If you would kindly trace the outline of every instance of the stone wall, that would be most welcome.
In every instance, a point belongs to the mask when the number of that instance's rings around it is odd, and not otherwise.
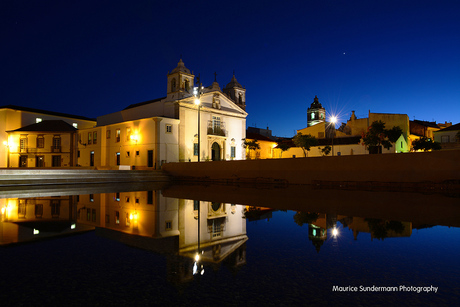
[[[337,181],[386,182],[433,182],[460,181],[460,149],[452,151],[444,151],[416,153],[344,156],[300,158],[228,161],[169,163],[165,164],[162,169],[172,177],[193,178],[200,178],[204,180],[219,180],[242,181],[248,180],[271,181],[283,181],[290,184],[312,184],[318,181]]]

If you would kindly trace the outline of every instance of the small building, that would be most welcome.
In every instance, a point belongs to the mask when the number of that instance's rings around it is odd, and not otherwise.
[[[51,155],[47,154],[52,150],[51,145],[54,133],[51,129],[57,128],[56,135],[62,135],[61,141],[65,141],[69,133],[71,133],[69,126],[75,130],[88,128],[96,126],[96,120],[87,117],[37,109],[17,106],[13,105],[0,106],[0,167],[36,167],[36,165],[47,167],[53,165],[51,156],[63,155],[63,152],[55,152]],[[76,157],[76,144],[73,145],[73,154],[65,154],[68,158],[61,157],[61,167],[75,165]],[[39,137],[39,144],[35,143],[39,134],[47,138],[46,143],[42,143],[41,137]],[[38,124],[45,121],[50,121],[46,125],[32,126],[34,124]],[[45,155],[47,161],[37,158],[37,152],[39,157]],[[27,146],[27,151],[24,147],[21,152],[21,141],[23,146]],[[30,131],[30,137],[27,137],[27,143],[24,136],[29,134]],[[37,129],[43,129],[42,133],[38,133]],[[61,150],[68,150],[63,148],[61,146]],[[22,141],[20,135],[23,134]],[[57,163],[58,158],[54,158]],[[60,121],[59,125],[56,121]],[[36,146],[44,146],[43,148]],[[21,158],[22,163],[19,162]]]
[[[11,131],[7,131],[8,139],[7,167],[66,167],[75,166],[76,156],[76,128],[62,120],[45,120],[38,123],[33,124]]]
[[[442,149],[460,149],[460,123],[457,123],[457,124],[449,126],[449,127],[433,132],[434,137],[434,141],[437,142],[441,143]]]
[[[246,159],[267,159],[276,158],[274,150],[278,144],[277,141],[259,133],[249,132],[254,129],[249,129],[254,127],[248,127],[246,134],[246,140],[251,141],[257,141],[260,148],[256,150],[250,150],[247,146],[246,151]],[[270,133],[271,136],[271,130]]]

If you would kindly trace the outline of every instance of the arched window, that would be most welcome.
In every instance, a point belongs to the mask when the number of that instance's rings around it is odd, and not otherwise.
[[[173,79],[171,81],[171,92],[177,91],[176,90],[176,81],[177,80]]]

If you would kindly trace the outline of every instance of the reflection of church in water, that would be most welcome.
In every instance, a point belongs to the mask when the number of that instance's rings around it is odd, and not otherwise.
[[[246,220],[244,216],[244,206],[233,204],[170,198],[163,197],[159,191],[112,193],[79,196],[77,200],[77,218],[78,222],[96,227],[96,234],[119,241],[125,244],[160,253],[165,254],[168,262],[168,277],[174,282],[181,282],[192,278],[196,254],[200,255],[199,264],[216,269],[223,263],[233,270],[246,263]]]
[[[339,221],[341,223],[344,229],[346,228],[350,229],[353,233],[354,240],[357,240],[359,233],[369,233],[372,241],[373,239],[384,240],[385,238],[406,237],[411,237],[413,227],[411,222],[405,222],[377,219],[357,217],[353,217],[331,214],[317,214],[317,219],[308,224],[308,237],[318,253],[326,240],[330,237],[340,236],[340,234],[334,234],[334,229],[337,229]]]

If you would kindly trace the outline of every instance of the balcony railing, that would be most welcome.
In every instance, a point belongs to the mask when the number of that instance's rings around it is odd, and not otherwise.
[[[219,126],[218,124],[217,126],[216,122],[214,122],[210,120],[208,123],[207,134],[210,135],[222,136],[226,136],[225,123],[221,121]]]
[[[61,152],[61,146],[52,146],[51,148],[51,152],[55,153],[57,152]]]

